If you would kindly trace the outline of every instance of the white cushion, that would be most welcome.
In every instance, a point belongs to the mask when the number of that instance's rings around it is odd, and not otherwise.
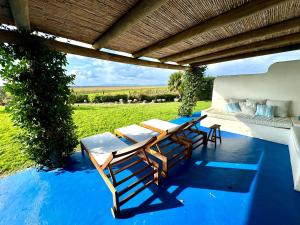
[[[254,116],[256,111],[256,104],[255,104],[251,102],[239,102],[240,108],[241,108],[241,112],[248,115]]]
[[[139,142],[144,141],[153,137],[159,135],[159,133],[154,131],[140,126],[135,124],[132,125],[116,129],[115,131],[119,133],[124,135],[126,137],[131,138],[129,139],[136,141],[134,142]]]
[[[256,105],[265,105],[267,100],[265,99],[248,99],[245,101]]]
[[[148,120],[141,123],[141,125],[144,125],[156,128],[160,130],[165,131],[173,129],[179,127],[180,125],[173,123],[157,119],[150,119],[152,120]]]
[[[99,134],[87,137],[80,140],[81,142],[87,149],[95,159],[99,165],[102,165],[106,160],[112,152],[118,151],[123,152],[120,150],[127,148],[128,146],[127,144],[122,141],[117,137],[113,134],[109,132],[106,132],[102,134]]]
[[[275,117],[287,117],[288,115],[288,113],[290,101],[273,100],[267,100],[267,103],[266,104],[274,107],[275,111],[274,112]]]
[[[233,114],[224,112],[218,109],[212,108],[211,108],[204,110],[203,113],[207,114],[208,117],[210,117],[222,119],[235,121],[239,121],[247,124],[247,123],[266,126],[282,128],[287,128],[287,129],[292,127],[292,121],[289,117],[283,118],[277,117],[269,118],[258,116],[253,116],[242,113]]]
[[[237,103],[244,102],[247,100],[243,99],[231,98],[227,100],[227,103]]]

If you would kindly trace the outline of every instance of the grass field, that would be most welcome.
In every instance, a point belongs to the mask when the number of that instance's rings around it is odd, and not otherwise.
[[[109,105],[86,105],[74,106],[74,120],[77,126],[77,133],[79,138],[107,131],[112,131],[116,128],[140,122],[147,119],[156,118],[167,120],[173,119],[177,117],[177,112],[179,103],[172,102],[172,103],[139,104]],[[14,136],[18,133],[18,129],[13,126],[10,120],[9,113],[4,111],[4,107],[0,107],[0,175],[2,176],[28,167],[33,164],[23,152],[22,154],[22,148],[20,144],[16,142]],[[195,112],[210,107],[210,102],[201,101],[196,104]]]

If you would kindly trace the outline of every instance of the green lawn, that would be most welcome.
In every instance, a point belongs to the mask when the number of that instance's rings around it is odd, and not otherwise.
[[[74,119],[77,126],[78,127],[77,132],[79,138],[107,131],[112,131],[116,128],[140,122],[148,119],[155,118],[166,120],[177,118],[177,112],[179,103],[156,103],[150,104],[114,105],[86,105],[74,106]],[[0,107],[0,175],[5,175],[28,167],[32,165],[32,163],[22,151],[21,145],[15,141],[14,136],[19,130],[13,127],[8,113],[4,111],[4,107]],[[202,101],[196,105],[195,112],[209,107],[211,103]]]

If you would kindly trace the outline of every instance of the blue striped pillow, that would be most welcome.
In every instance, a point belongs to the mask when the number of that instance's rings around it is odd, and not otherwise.
[[[230,113],[234,113],[241,112],[241,110],[239,104],[240,103],[228,103],[226,106],[227,111]]]
[[[269,105],[257,105],[257,109],[255,115],[257,116],[261,116],[265,117],[270,118],[274,117],[274,107]]]

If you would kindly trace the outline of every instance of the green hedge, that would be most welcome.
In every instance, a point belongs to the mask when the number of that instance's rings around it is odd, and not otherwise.
[[[165,99],[166,102],[170,102],[175,100],[173,99],[179,97],[175,94],[169,94],[149,95],[142,94],[134,95],[128,95],[124,94],[112,95],[91,94],[88,95],[82,94],[73,94],[71,97],[71,102],[74,103],[102,103],[115,102],[119,102],[120,99],[123,99],[124,102],[128,102],[126,101],[131,100],[137,99],[138,101],[142,101],[146,100],[148,102],[155,101],[158,99]]]
[[[118,100],[123,99],[123,101],[127,101],[128,97],[127,95],[97,95],[93,98],[92,102],[95,103],[100,103],[113,102],[120,101]]]
[[[72,94],[70,97],[70,101],[72,104],[77,103],[85,103],[90,102],[89,100],[89,96],[87,95],[76,94]]]

